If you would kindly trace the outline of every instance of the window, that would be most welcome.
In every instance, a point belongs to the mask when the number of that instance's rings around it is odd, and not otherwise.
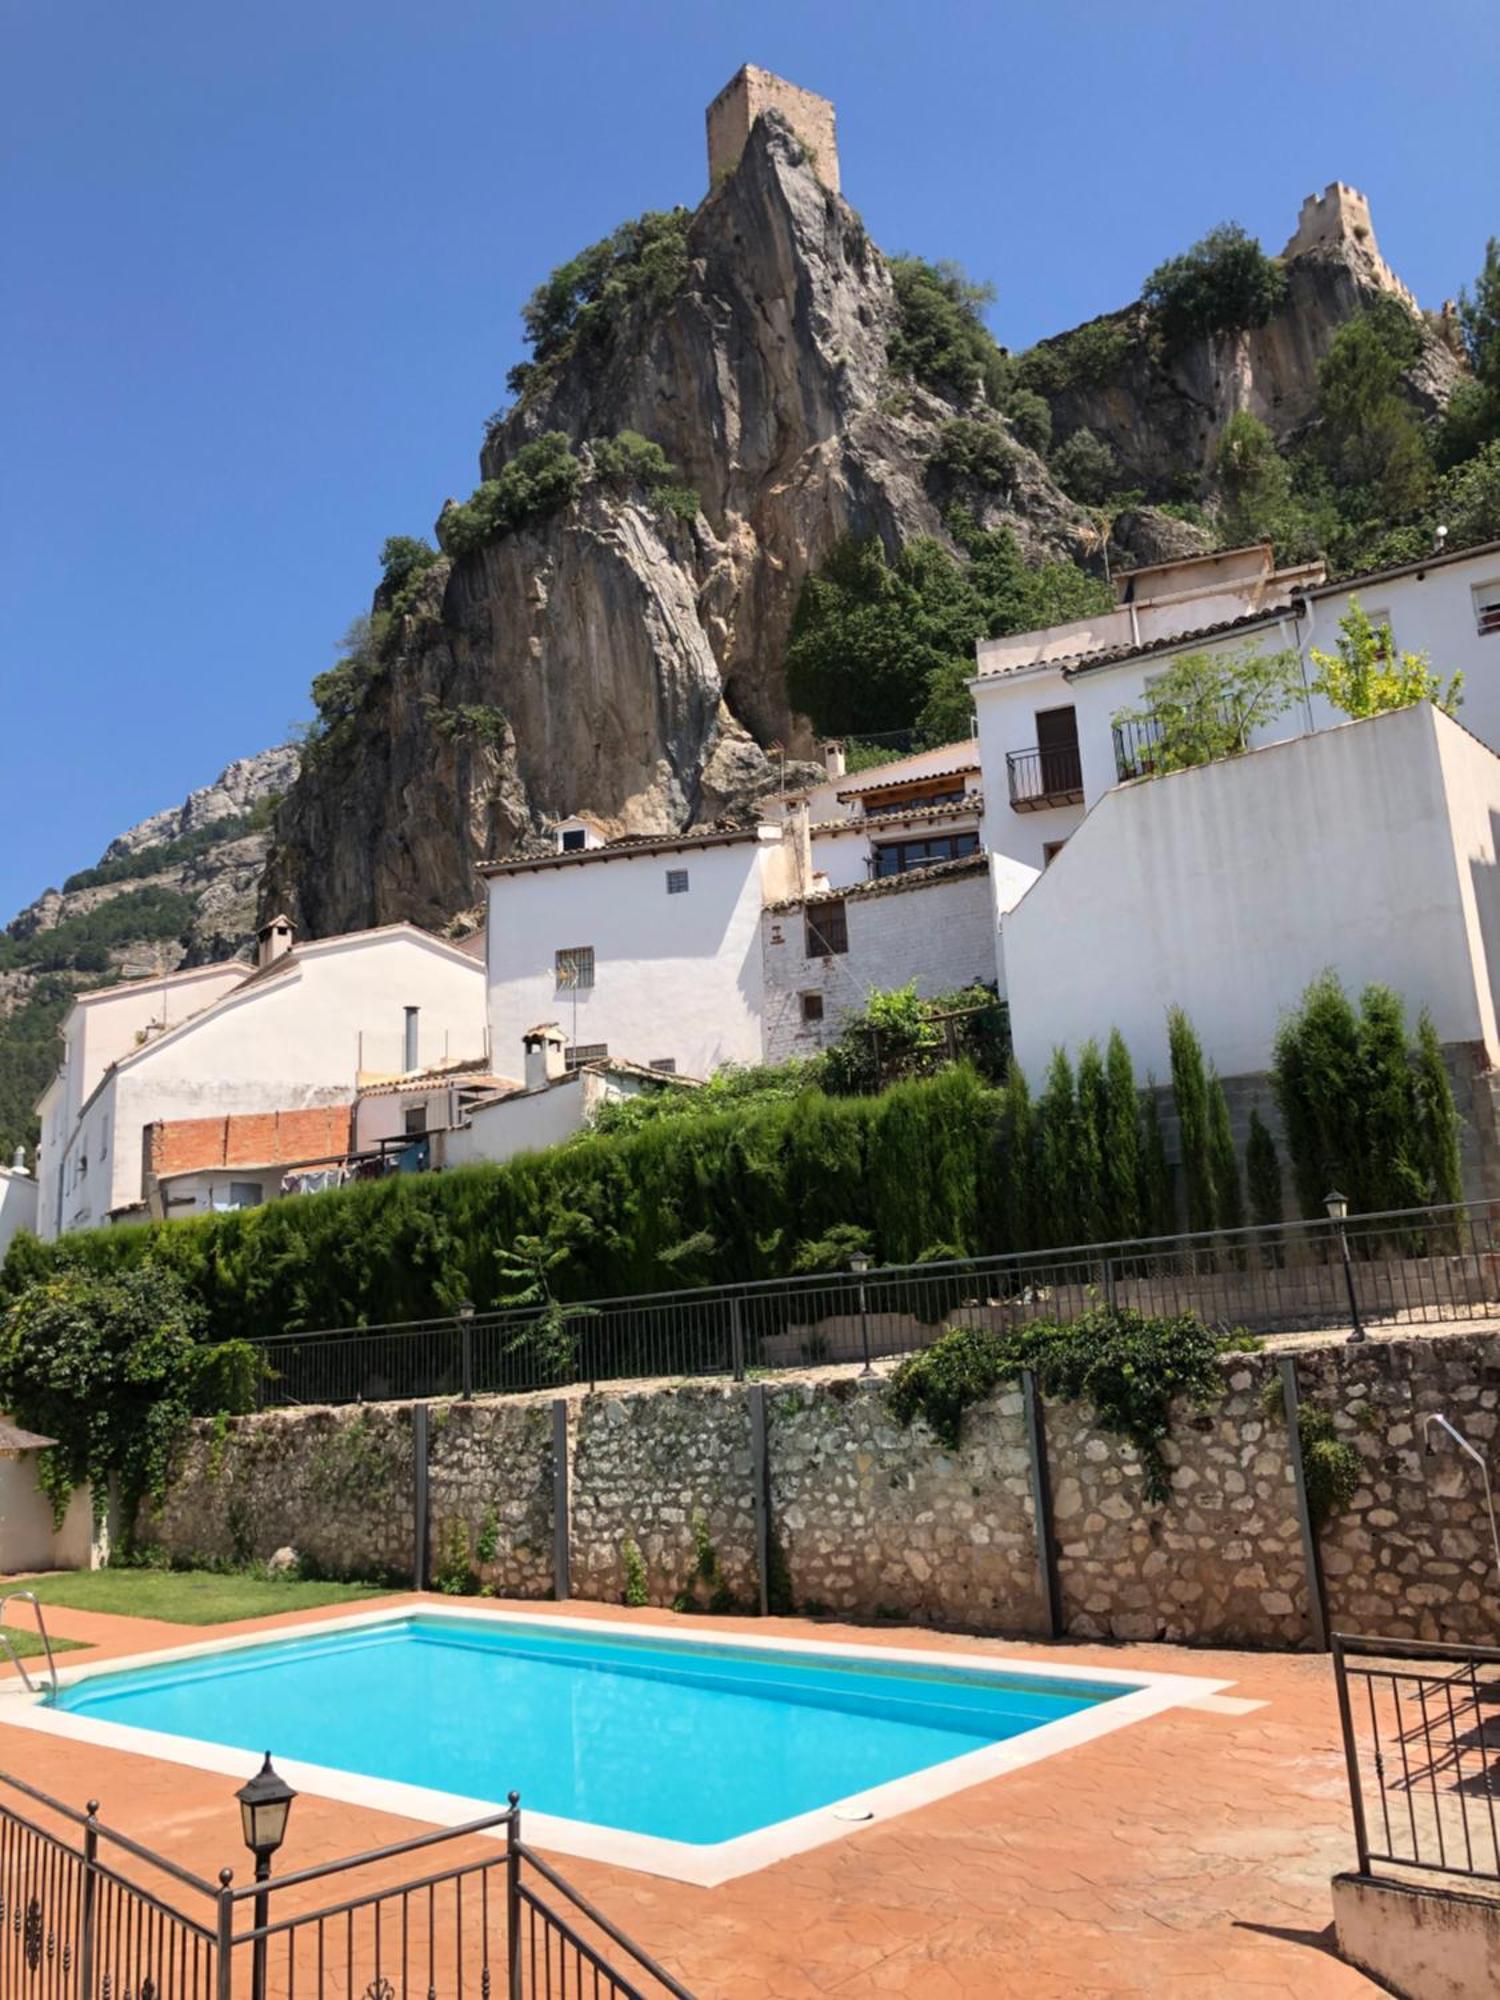
[[[688,892],[689,884],[689,877],[687,869],[669,869],[666,873],[666,890],[669,895],[683,894]]]
[[[660,1058],[651,1060],[649,1067],[656,1072],[669,1075],[676,1073],[677,1067],[676,1058]]]
[[[1500,635],[1500,578],[1475,587],[1473,592],[1477,629],[1480,635]]]
[[[576,1069],[585,1064],[606,1061],[609,1055],[608,1044],[578,1044],[570,1046],[565,1053],[565,1064],[568,1069]]]
[[[565,829],[560,835],[560,851],[572,852],[584,849],[586,842],[586,830],[582,827]]]
[[[230,1182],[227,1199],[223,1205],[231,1209],[242,1209],[260,1205],[263,1198],[262,1184],[241,1182]]]
[[[848,943],[846,906],[843,900],[834,900],[813,906],[805,911],[805,954],[809,959],[848,954]]]
[[[555,954],[556,985],[559,990],[593,989],[595,982],[595,969],[594,950],[591,946],[559,949]]]
[[[1043,842],[1043,869],[1050,865],[1066,844],[1066,838]]]
[[[824,1018],[824,999],[822,994],[817,992],[805,992],[800,995],[802,1022],[806,1025],[821,1023]]]
[[[936,836],[909,839],[878,845],[875,850],[873,872],[877,878],[887,878],[918,868],[974,854],[978,851],[978,835],[974,830]]]
[[[403,1129],[406,1136],[420,1136],[426,1134],[428,1128],[427,1121],[427,1107],[426,1102],[405,1107],[403,1115]]]

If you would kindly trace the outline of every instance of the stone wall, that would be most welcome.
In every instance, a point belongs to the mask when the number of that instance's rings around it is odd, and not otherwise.
[[[625,1544],[640,1550],[648,1602],[755,1606],[759,1593],[754,1402],[764,1402],[770,1595],[774,1603],[1020,1634],[1046,1632],[1048,1613],[1035,1532],[1032,1461],[1021,1394],[1011,1389],[966,1412],[959,1450],[944,1451],[923,1424],[900,1427],[880,1390],[847,1371],[825,1370],[752,1388],[727,1381],[572,1393],[567,1397],[570,1589],[577,1598],[619,1602],[626,1594]],[[1222,1392],[1207,1409],[1178,1406],[1165,1449],[1171,1492],[1160,1506],[1148,1501],[1140,1456],[1081,1405],[1047,1404],[1042,1426],[1062,1629],[1071,1636],[1290,1647],[1309,1643],[1309,1601],[1293,1468],[1273,1353],[1227,1356]],[[1295,1357],[1302,1400],[1326,1412],[1365,1466],[1359,1490],[1321,1534],[1330,1629],[1460,1641],[1493,1640],[1500,1611],[1480,1469],[1441,1436],[1424,1456],[1421,1418],[1442,1410],[1492,1459],[1500,1409],[1500,1334],[1457,1333],[1301,1346]],[[415,1528],[411,1406],[281,1412],[194,1427],[169,1493],[147,1529],[174,1556],[246,1561],[291,1544],[326,1573],[411,1577]],[[456,1542],[487,1590],[543,1598],[554,1593],[553,1400],[537,1396],[431,1406],[429,1575]]]

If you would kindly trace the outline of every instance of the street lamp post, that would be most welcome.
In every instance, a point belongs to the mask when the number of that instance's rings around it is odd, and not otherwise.
[[[461,1368],[461,1384],[462,1400],[472,1400],[473,1387],[472,1324],[475,1314],[475,1308],[471,1300],[465,1299],[456,1304],[455,1314],[460,1330]]]
[[[851,1268],[858,1280],[858,1297],[863,1365],[861,1371],[861,1380],[873,1379],[875,1374],[872,1364],[869,1337],[865,1276],[870,1267],[870,1258],[862,1251],[851,1256]]]
[[[1335,1191],[1325,1196],[1325,1206],[1329,1217],[1335,1226],[1340,1248],[1352,1325],[1349,1341],[1356,1342],[1363,1341],[1366,1337],[1360,1317],[1352,1265],[1345,1225],[1348,1213],[1348,1197],[1342,1193]]]
[[[241,1813],[243,1840],[255,1858],[255,1926],[257,1934],[253,1948],[251,2000],[267,2000],[267,1939],[264,1933],[269,1923],[269,1881],[273,1856],[284,1840],[290,1808],[297,1794],[274,1770],[268,1750],[262,1768],[236,1794]]]

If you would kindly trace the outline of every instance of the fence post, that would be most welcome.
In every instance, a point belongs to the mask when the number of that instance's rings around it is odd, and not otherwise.
[[[521,1824],[519,1794],[513,1791],[509,1795],[510,1818],[507,1825],[507,2000],[522,2000],[522,1966],[520,1920],[520,1842]]]
[[[764,1618],[769,1612],[770,1503],[765,1390],[763,1383],[756,1383],[749,1388],[749,1409],[751,1432],[751,1473],[757,1559],[759,1613]]]
[[[1329,1645],[1324,1584],[1317,1535],[1310,1512],[1302,1460],[1299,1419],[1299,1397],[1294,1356],[1284,1354],[1277,1362],[1281,1379],[1284,1414],[1291,1460],[1307,1587],[1310,1632],[1316,1650],[1328,1652]]]
[[[1361,1875],[1369,1874],[1368,1837],[1363,1804],[1362,1785],[1347,1679],[1347,1669],[1339,1635],[1333,1635],[1332,1646],[1336,1690],[1349,1785],[1352,1816],[1356,1841],[1358,1870]]]
[[[429,1449],[430,1426],[429,1407],[424,1401],[413,1405],[412,1435],[414,1482],[413,1506],[414,1510],[413,1588],[419,1592],[427,1589],[430,1494]]]
[[[559,1601],[565,1601],[571,1596],[569,1493],[569,1406],[566,1398],[556,1398],[552,1407],[554,1541],[554,1596]]]
[[[79,2000],[94,2000],[95,1919],[97,1886],[96,1865],[98,1839],[96,1819],[99,1809],[98,1800],[89,1800],[84,1835],[79,1932],[78,1987]]]
[[[1028,1368],[1020,1374],[1031,1475],[1035,1537],[1041,1598],[1047,1623],[1047,1636],[1057,1638],[1063,1634],[1063,1616],[1053,1528],[1051,1487],[1046,1454],[1045,1419],[1034,1372]]]
[[[233,1938],[234,1906],[232,1886],[233,1872],[227,1868],[220,1871],[217,1901],[217,1964],[215,1968],[215,1988],[216,2000],[233,2000]]]
[[[1102,1289],[1104,1301],[1108,1308],[1113,1309],[1116,1301],[1116,1286],[1115,1263],[1114,1258],[1105,1258],[1103,1266],[1103,1284]]]
[[[460,1318],[461,1376],[462,1399],[466,1401],[473,1400],[473,1365],[472,1324],[470,1318]]]
[[[730,1296],[730,1339],[732,1376],[737,1383],[745,1380],[745,1365],[740,1294],[735,1293]]]

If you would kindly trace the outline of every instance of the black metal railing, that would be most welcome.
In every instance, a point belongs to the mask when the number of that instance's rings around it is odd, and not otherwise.
[[[1360,1873],[1405,1870],[1500,1883],[1500,1648],[1334,1635],[1332,1650]]]
[[[1039,748],[1007,753],[1007,767],[1010,803],[1018,811],[1039,809],[1054,805],[1083,802],[1083,788],[1080,753],[1076,744],[1052,748]]]
[[[99,1823],[97,1804],[81,1814],[14,1778],[0,1778],[0,1990],[5,2000],[313,2000],[429,2000],[472,1993],[518,2000],[566,2000],[583,1993],[605,2000],[693,2000],[692,1995],[523,1841],[519,1800],[484,1818],[271,1879],[236,1886],[228,1869],[212,1884]]]
[[[1161,725],[1152,719],[1114,722],[1112,729],[1115,765],[1118,779],[1125,782],[1153,774],[1157,766],[1162,736]]]
[[[663,1377],[726,1376],[916,1352],[952,1325],[1004,1326],[1027,1320],[1071,1318],[1104,1301],[1155,1314],[1195,1313],[1212,1325],[1263,1333],[1349,1327],[1348,1295],[1336,1225],[1321,1219],[1264,1229],[1087,1244],[1021,1254],[896,1266],[576,1302],[550,1321],[531,1308],[447,1318],[291,1333],[259,1340],[262,1406],[421,1399],[541,1390],[575,1383]],[[1366,1325],[1408,1326],[1500,1318],[1500,1247],[1489,1205],[1364,1214],[1346,1224],[1360,1315]]]

